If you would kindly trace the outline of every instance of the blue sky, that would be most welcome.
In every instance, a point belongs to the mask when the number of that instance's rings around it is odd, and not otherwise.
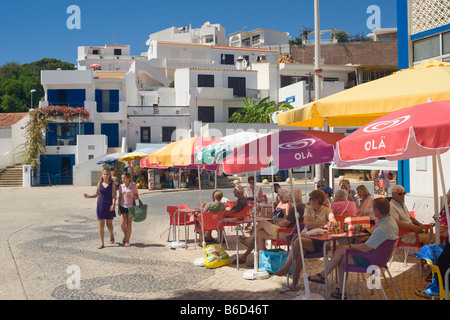
[[[194,28],[199,28],[204,22],[219,23],[225,28],[227,35],[243,29],[250,30],[258,28],[265,28],[289,33],[293,39],[298,36],[302,27],[314,28],[314,0],[301,0],[285,1],[263,0],[251,1],[245,0],[209,1],[199,0],[183,1],[179,0],[165,1],[146,0],[142,1],[92,0],[54,0],[32,1],[14,0],[0,3],[0,66],[8,62],[26,63],[46,58],[55,58],[76,64],[78,46],[113,44],[113,36],[117,44],[127,44],[131,46],[131,54],[137,55],[148,50],[145,44],[149,34],[172,26],[179,27],[190,25]],[[334,28],[347,31],[351,35],[362,34],[366,35],[371,32],[366,25],[371,14],[366,13],[368,6],[376,5],[380,8],[382,29],[396,27],[396,0],[320,0],[320,21],[322,30]],[[69,30],[66,23],[71,15],[67,13],[67,8],[72,5],[77,5],[81,11],[81,30]]]

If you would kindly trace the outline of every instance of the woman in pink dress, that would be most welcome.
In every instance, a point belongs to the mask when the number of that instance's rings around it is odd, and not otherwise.
[[[119,187],[119,208],[120,220],[121,228],[124,234],[123,242],[126,248],[130,246],[130,238],[132,230],[132,218],[128,212],[128,208],[135,206],[135,200],[139,199],[138,194],[138,190],[136,184],[131,181],[131,177],[130,173],[126,172],[122,175],[122,183]]]

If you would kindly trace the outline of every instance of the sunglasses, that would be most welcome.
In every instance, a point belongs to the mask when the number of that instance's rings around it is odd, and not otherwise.
[[[402,195],[406,195],[406,192],[402,192],[400,193],[396,193],[396,194],[401,196]]]

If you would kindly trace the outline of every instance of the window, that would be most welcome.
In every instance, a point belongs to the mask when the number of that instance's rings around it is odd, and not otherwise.
[[[259,35],[252,36],[252,44],[258,44],[260,41],[260,35],[258,34]]]
[[[215,114],[214,107],[212,106],[199,106],[198,109],[198,120],[207,123],[214,123],[214,118]]]
[[[206,35],[205,37],[204,35],[203,42],[204,43],[213,43],[214,41],[214,35]]]
[[[142,127],[140,128],[141,134],[141,138],[140,142],[143,143],[150,143],[151,141],[151,127]]]
[[[440,40],[439,35],[430,37],[413,42],[413,49],[414,61],[418,61],[423,60],[429,58],[440,56]]]
[[[442,34],[443,42],[443,54],[450,54],[450,32],[449,32]]]
[[[230,54],[222,54],[221,57],[221,64],[230,65],[234,65],[235,61],[234,63],[234,55]]]
[[[244,77],[229,77],[228,80],[228,88],[232,88],[233,90],[233,95],[236,97],[246,97],[246,78]]]
[[[95,100],[97,104],[97,112],[118,112],[119,110],[119,90],[95,90]]]
[[[214,87],[214,75],[198,75],[198,87]]]
[[[120,49],[114,49],[114,55],[122,55],[122,50]]]
[[[234,107],[229,107],[228,110],[228,118],[232,118],[231,117],[233,114],[234,113],[243,109],[244,108]]]
[[[172,134],[175,132],[176,128],[177,127],[163,127],[162,130],[162,142],[171,142],[175,140],[172,140]]]
[[[99,54],[99,50],[93,50],[92,53],[94,55],[98,55]]]
[[[48,89],[47,92],[47,98],[49,105],[58,106],[56,105],[63,106],[67,106],[76,108],[79,107],[83,107],[86,99],[86,93],[85,89]]]

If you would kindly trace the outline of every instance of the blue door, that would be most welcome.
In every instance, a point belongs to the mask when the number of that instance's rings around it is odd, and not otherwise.
[[[119,124],[115,123],[104,123],[106,124],[101,124],[101,134],[107,136],[108,144],[108,148],[116,148],[120,146],[119,143]]]
[[[41,161],[39,175],[40,185],[73,185],[73,178],[72,169],[75,162],[75,155],[66,154],[68,155],[41,155],[40,160]]]

